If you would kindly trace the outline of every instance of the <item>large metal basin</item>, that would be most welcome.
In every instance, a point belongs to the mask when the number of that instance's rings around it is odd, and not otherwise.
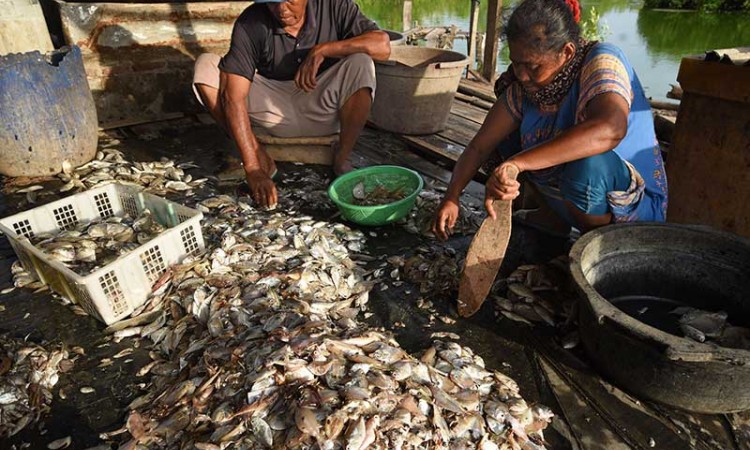
[[[461,76],[470,61],[467,56],[448,50],[410,46],[393,46],[389,61],[376,61],[377,88],[370,116],[371,122],[381,129],[401,134],[432,134],[444,129],[447,122],[454,96],[458,88]]]
[[[599,371],[623,388],[641,397],[694,412],[715,413],[732,412],[750,409],[750,351],[719,347],[713,344],[701,343],[669,333],[648,325],[627,314],[608,300],[636,296],[670,299],[701,309],[726,311],[733,325],[750,327],[750,243],[746,239],[705,227],[664,224],[629,224],[611,226],[585,234],[573,247],[570,254],[572,276],[582,298],[579,321],[581,338],[587,352]]]
[[[397,31],[391,30],[383,30],[389,35],[390,41],[390,46],[401,46],[406,45],[406,36],[402,33]]]

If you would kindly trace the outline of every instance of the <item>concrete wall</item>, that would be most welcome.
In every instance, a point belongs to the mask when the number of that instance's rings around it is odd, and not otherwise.
[[[198,111],[198,105],[193,99],[191,84],[193,64],[196,57],[205,51],[224,55],[229,46],[233,23],[250,2],[152,3],[135,4],[101,3],[72,3],[57,1],[66,43],[81,46],[88,80],[95,99],[100,125],[108,127],[120,124],[144,122],[168,118],[180,113]]]

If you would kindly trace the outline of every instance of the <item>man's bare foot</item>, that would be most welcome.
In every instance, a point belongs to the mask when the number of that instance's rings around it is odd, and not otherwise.
[[[349,159],[348,154],[345,158],[340,155],[340,148],[338,142],[331,143],[334,153],[333,170],[336,176],[340,176],[346,173],[350,172],[354,169]]]
[[[337,176],[339,176],[352,171],[354,169],[350,161],[346,160],[340,163],[334,162],[333,168],[334,172]]]

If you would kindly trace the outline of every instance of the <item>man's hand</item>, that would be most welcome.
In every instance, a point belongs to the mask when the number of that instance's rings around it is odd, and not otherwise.
[[[514,200],[520,193],[520,183],[515,179],[520,171],[518,165],[511,161],[507,161],[496,168],[493,172],[486,184],[485,191],[485,207],[489,216],[495,220],[495,212],[492,203],[496,200]]]
[[[459,206],[458,201],[448,198],[444,198],[436,212],[431,229],[439,240],[446,241],[452,232],[459,215]]]
[[[271,208],[275,207],[278,201],[278,196],[276,186],[268,174],[259,168],[246,171],[246,178],[253,200],[260,206],[266,208]]]
[[[247,99],[251,86],[250,80],[235,74],[223,74],[220,86],[220,96],[228,128],[237,145],[244,166],[246,177],[252,198],[260,207],[271,207],[277,204],[277,192],[274,184],[270,177],[275,172],[275,164],[265,151],[253,133],[251,126],[247,109]]]
[[[298,88],[308,92],[314,90],[317,84],[317,74],[320,67],[325,59],[323,47],[322,45],[317,45],[310,50],[307,56],[300,66],[295,77],[295,83]]]

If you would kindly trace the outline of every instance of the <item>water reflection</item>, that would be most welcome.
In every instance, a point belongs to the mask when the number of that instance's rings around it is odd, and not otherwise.
[[[699,54],[707,50],[750,45],[750,14],[740,13],[708,14],[692,12],[641,10],[641,3],[628,0],[599,0],[595,2],[585,2],[582,9],[584,19],[588,17],[592,6],[596,7],[610,32],[606,40],[619,46],[625,51],[639,76],[649,96],[663,100],[671,82],[675,84],[681,58],[686,55]],[[465,31],[469,29],[470,0],[356,0],[367,14],[384,28],[403,30],[407,24],[424,26],[455,25]],[[479,32],[485,32],[487,1],[480,3]],[[498,65],[501,71],[507,64],[507,53],[501,49]],[[466,41],[456,40],[455,50],[466,52]],[[404,16],[404,1],[411,3],[411,18]],[[508,13],[517,0],[505,4],[504,14]]]
[[[647,45],[650,53],[679,61],[681,55],[696,53],[701,53],[707,50],[726,48],[744,45],[750,45],[750,15],[726,13],[722,14],[703,14],[695,12],[683,12],[642,10],[638,12],[637,26],[638,32]]]

